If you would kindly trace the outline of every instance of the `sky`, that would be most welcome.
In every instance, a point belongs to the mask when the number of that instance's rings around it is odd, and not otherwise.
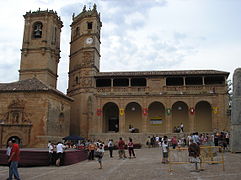
[[[87,5],[87,9],[96,3],[101,16],[102,25],[101,32],[101,47],[100,72],[123,71],[147,71],[178,70],[201,70],[208,69],[225,71],[230,72],[229,80],[231,79],[235,69],[241,67],[241,0],[9,0],[0,2],[0,83],[5,83],[18,81],[19,77],[18,71],[20,67],[21,50],[24,26],[24,20],[23,15],[30,10],[35,11],[41,8],[41,10],[52,9],[57,12],[64,24],[61,34],[61,57],[58,69],[58,83],[57,88],[65,94],[68,87],[68,78],[70,30],[70,25],[72,22],[72,14],[78,15],[82,10],[84,5]]]

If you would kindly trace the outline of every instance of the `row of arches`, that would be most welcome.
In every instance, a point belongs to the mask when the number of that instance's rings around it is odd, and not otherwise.
[[[163,103],[155,101],[150,104],[147,109],[144,109],[139,103],[135,102],[131,102],[126,105],[124,109],[120,109],[117,104],[113,102],[109,102],[104,105],[102,109],[103,132],[108,132],[119,131],[120,123],[120,119],[123,119],[125,122],[124,128],[124,132],[129,132],[129,126],[136,128],[139,132],[143,132],[145,125],[145,131],[155,133],[166,133],[168,128],[167,125],[168,121],[171,126],[171,130],[181,125],[179,124],[184,124],[184,132],[190,132],[191,130],[200,131],[205,131],[207,132],[212,130],[212,108],[209,102],[205,101],[201,101],[196,104],[194,108],[189,108],[185,102],[179,101],[173,104],[171,108],[167,108]],[[190,118],[192,115],[194,118],[194,129],[191,129],[190,122]],[[120,118],[122,116],[125,118]]]

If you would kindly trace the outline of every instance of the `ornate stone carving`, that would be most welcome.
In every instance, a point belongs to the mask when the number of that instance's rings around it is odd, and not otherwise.
[[[91,78],[81,78],[81,86],[84,87],[90,87],[92,83]]]
[[[22,100],[16,99],[11,102],[11,103],[8,107],[8,111],[6,113],[0,114],[1,122],[3,124],[31,124],[31,119],[30,121],[31,115],[32,114],[24,112],[25,108],[25,102]]]

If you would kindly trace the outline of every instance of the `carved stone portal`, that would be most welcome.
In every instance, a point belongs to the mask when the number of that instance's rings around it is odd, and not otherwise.
[[[6,145],[7,141],[10,137],[15,137],[15,136],[19,138],[20,144],[22,147],[26,147],[29,145],[30,141],[30,137],[32,125],[30,118],[31,118],[31,114],[25,112],[25,103],[24,101],[19,99],[14,99],[8,106],[8,110],[6,113],[0,114],[0,129],[1,133],[0,138],[0,147],[2,147]]]
[[[6,113],[0,114],[0,119],[2,124],[32,124],[30,119],[31,115],[30,113],[26,113],[25,110],[25,102],[22,100],[16,99],[15,101],[14,99],[8,107],[8,111]]]

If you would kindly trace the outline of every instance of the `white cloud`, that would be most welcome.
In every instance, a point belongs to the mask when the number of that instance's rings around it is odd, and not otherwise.
[[[107,0],[97,1],[91,1],[97,3],[97,9],[100,11],[103,24],[102,28],[101,43],[101,71],[163,70],[188,69],[215,69],[233,72],[236,67],[240,67],[241,53],[241,35],[240,31],[241,27],[241,1],[226,1],[214,0],[210,2],[209,0],[195,1],[185,0],[157,0],[153,1],[145,0],[125,0],[121,1],[117,0]],[[0,75],[0,82],[14,81],[18,80],[18,71],[20,62],[21,52],[20,52],[22,41],[24,22],[23,14],[27,11],[40,9],[53,9],[57,11],[64,23],[61,35],[61,57],[59,65],[59,70],[58,87],[61,91],[66,92],[68,81],[69,48],[70,36],[70,28],[72,13],[79,14],[86,3],[88,8],[89,0],[71,0],[67,1],[63,0],[26,0],[22,1],[18,0],[0,2]],[[8,74],[7,78],[4,74]]]

